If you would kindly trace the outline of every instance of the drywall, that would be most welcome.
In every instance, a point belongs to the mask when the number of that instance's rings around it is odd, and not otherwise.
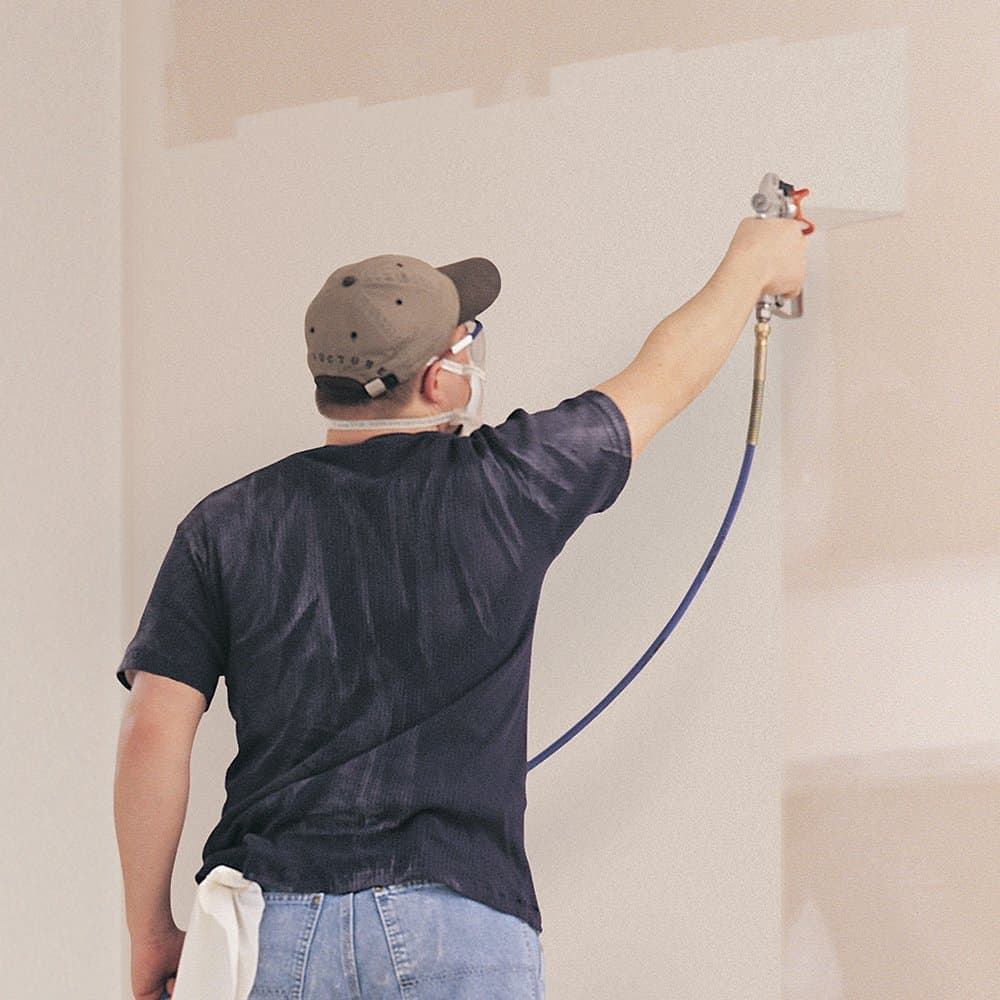
[[[784,886],[784,987],[786,1000],[916,1000],[996,996],[1000,946],[990,929],[1000,922],[1000,745],[997,607],[1000,579],[996,509],[1000,483],[997,448],[1000,351],[993,320],[1000,277],[994,243],[1000,205],[995,195],[998,20],[992,4],[967,3],[938,13],[907,5],[906,198],[902,216],[830,232],[813,301],[818,324],[810,341],[786,339],[782,447],[786,787],[783,808]],[[975,122],[963,121],[960,108],[977,109]]]
[[[325,428],[313,409],[300,320],[306,304],[330,269],[381,250],[406,250],[436,264],[484,253],[501,266],[505,291],[485,317],[491,342],[487,419],[559,402],[625,365],[653,325],[708,277],[765,169],[810,187],[817,222],[804,319],[775,326],[761,446],[738,523],[689,616],[624,696],[583,734],[529,776],[528,849],[544,914],[549,996],[776,996],[782,968],[787,998],[988,996],[996,966],[997,816],[995,451],[998,343],[992,328],[996,266],[995,10],[975,1],[939,13],[909,2],[822,4],[572,7],[358,11],[292,0],[265,10],[215,2],[24,7],[3,38],[5,274],[3,389],[3,658],[8,667],[2,729],[8,769],[7,907],[0,958],[8,990],[19,995],[128,996],[128,966],[111,811],[115,729],[126,694],[112,677],[177,520],[209,490],[290,451],[321,443]],[[586,523],[552,568],[539,610],[528,752],[537,752],[589,709],[633,663],[672,612],[712,539],[735,481],[747,413],[750,348],[745,339],[711,388],[649,446],[615,507]],[[217,700],[196,741],[189,813],[173,882],[175,916],[185,927],[203,840],[219,814],[223,772],[234,748],[224,700]],[[117,226],[124,187],[124,256]]]
[[[629,363],[655,324],[700,288],[716,267],[764,172],[774,170],[812,189],[822,228],[902,211],[904,34],[889,27],[790,42],[778,33],[678,52],[665,43],[591,52],[585,44],[524,49],[524,23],[492,21],[478,48],[451,26],[409,34],[398,20],[390,33],[326,30],[317,4],[245,22],[223,9],[163,4],[128,14],[127,408],[129,617],[135,620],[176,522],[207,492],[292,451],[322,443],[326,428],[314,409],[302,328],[304,308],[329,273],[343,264],[382,252],[406,252],[437,265],[477,254],[491,258],[503,273],[503,292],[483,320],[490,347],[486,420],[499,423],[513,408],[542,409],[600,382]],[[713,574],[682,626],[621,700],[528,777],[527,847],[540,898],[551,996],[773,996],[780,962],[781,639],[781,330],[776,339],[762,441],[744,508]],[[736,482],[749,407],[753,344],[746,337],[711,387],[646,449],[614,508],[586,522],[550,570],[542,595],[534,644],[528,756],[547,746],[595,704],[638,658],[669,617],[708,550]],[[178,911],[187,914],[202,842],[217,818],[233,736],[223,698],[199,735],[197,780],[174,885]],[[786,336],[810,337],[811,315]]]
[[[0,282],[0,663],[3,680],[0,698],[0,794],[3,804],[3,847],[0,870],[5,896],[0,912],[0,994],[11,997],[118,997],[123,965],[121,889],[112,815],[112,781],[121,699],[107,688],[107,668],[120,654],[122,619],[121,284],[120,25],[117,1],[52,5],[5,5],[0,44],[0,179],[3,278]]]

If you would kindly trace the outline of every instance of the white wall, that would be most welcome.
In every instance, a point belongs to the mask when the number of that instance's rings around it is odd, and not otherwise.
[[[9,997],[116,996],[123,963],[121,886],[113,823],[112,776],[121,701],[108,683],[108,667],[121,653],[122,618],[121,283],[120,21],[117,1],[78,2],[51,5],[6,4],[0,36],[0,179],[3,256],[0,383],[0,525],[0,661],[3,671],[0,723],[3,818],[0,876],[5,898],[0,913],[0,993]]]
[[[600,382],[629,363],[656,322],[700,288],[717,264],[763,173],[773,168],[829,194],[818,206],[867,213],[901,209],[901,45],[893,30],[784,45],[775,36],[679,53],[660,47],[597,54],[570,46],[547,66],[544,49],[521,50],[522,23],[494,24],[461,41],[444,19],[424,42],[398,34],[360,39],[314,4],[297,7],[313,27],[307,44],[289,12],[250,24],[221,10],[211,18],[163,4],[132,12],[128,21],[127,388],[127,548],[132,558],[128,619],[136,621],[175,523],[205,493],[289,452],[322,443],[326,428],[314,410],[302,332],[303,309],[329,273],[346,262],[397,249],[438,265],[480,253],[498,263],[505,288],[484,319],[490,343],[486,419],[497,423],[517,406],[538,410]],[[778,980],[780,952],[781,634],[781,344],[774,354],[764,439],[744,509],[713,575],[679,631],[620,702],[529,777],[528,850],[542,907],[550,994],[768,996]],[[536,632],[528,751],[533,755],[571,726],[627,671],[664,625],[708,551],[736,481],[749,406],[753,345],[746,338],[714,385],[645,452],[615,508],[584,525],[546,578]],[[198,777],[174,885],[178,911],[188,913],[203,840],[218,817],[224,769],[235,748],[224,699],[198,739]],[[846,185],[841,177],[878,158],[878,182]],[[843,99],[866,109],[864,129],[848,132]],[[482,68],[478,53],[508,54],[521,67]],[[314,65],[336,67],[333,77],[301,70]]]
[[[992,743],[1000,750],[999,680],[1000,632],[995,628],[999,574],[996,498],[1000,493],[1000,467],[996,455],[1000,353],[992,319],[1000,273],[991,230],[999,212],[991,149],[983,134],[955,115],[956,107],[987,107],[1000,90],[993,67],[996,57],[996,34],[969,32],[969,25],[996,23],[995,11],[984,4],[965,3],[955,12],[911,16],[906,32],[905,209],[898,218],[835,230],[827,235],[812,298],[818,322],[809,339],[787,339],[783,431],[783,560],[789,707],[785,754],[798,767],[830,757]],[[885,184],[873,163],[861,180]]]
[[[784,994],[787,1000],[919,1000],[996,996],[1000,938],[983,930],[999,923],[1000,679],[998,520],[1000,468],[997,458],[1000,351],[993,318],[1000,279],[995,243],[1000,204],[996,196],[997,18],[993,4],[966,2],[946,11],[899,4],[907,45],[905,212],[896,218],[836,230],[826,236],[821,281],[814,284],[817,325],[808,341],[789,337],[785,345],[783,436],[783,574],[786,786],[783,808]]]
[[[116,725],[126,695],[113,676],[177,521],[207,492],[287,453],[323,443],[301,331],[304,308],[328,273],[345,262],[397,249],[437,265],[480,253],[498,263],[505,285],[487,320],[490,378],[485,419],[552,405],[627,365],[655,323],[698,289],[716,265],[764,170],[811,188],[817,222],[804,319],[775,322],[762,437],[746,498],[726,546],[684,623],[618,702],[528,778],[527,844],[543,914],[549,997],[775,997],[784,961],[786,996],[892,996],[878,963],[899,955],[914,972],[900,996],[970,995],[997,957],[975,929],[997,921],[990,884],[989,794],[995,795],[995,515],[996,339],[987,323],[998,278],[989,250],[998,206],[987,197],[997,152],[989,131],[953,109],[994,107],[992,65],[985,2],[937,16],[906,4],[669,9],[507,9],[502,19],[398,11],[390,29],[308,0],[245,18],[233,4],[25,7],[4,37],[6,293],[3,451],[6,467],[2,640],[9,681],[3,728],[15,822],[9,824],[2,968],[16,995],[127,995],[128,969],[111,801]],[[616,506],[585,524],[549,571],[536,630],[528,754],[539,752],[594,705],[639,657],[673,611],[711,544],[735,483],[746,425],[753,345],[746,336],[713,385],[645,450]],[[216,821],[235,738],[223,698],[200,729],[173,891],[175,918],[186,927],[203,840]],[[899,805],[884,798],[917,774],[936,776]],[[956,866],[955,843],[972,850],[970,870]],[[987,797],[962,796],[972,774]],[[927,894],[915,858],[940,891]]]

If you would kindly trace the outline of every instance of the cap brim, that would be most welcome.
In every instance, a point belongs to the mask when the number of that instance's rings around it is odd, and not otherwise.
[[[460,306],[459,323],[475,318],[495,301],[501,289],[501,280],[499,270],[490,260],[480,257],[474,257],[436,268],[452,280],[459,294]]]

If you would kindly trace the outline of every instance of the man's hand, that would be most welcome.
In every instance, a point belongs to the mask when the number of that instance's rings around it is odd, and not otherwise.
[[[174,926],[160,934],[139,938],[133,937],[131,945],[131,986],[135,1000],[160,1000],[165,987],[168,995],[172,995],[186,932]]]
[[[799,219],[785,219],[748,217],[741,221],[727,251],[726,260],[736,260],[742,268],[748,266],[760,277],[761,295],[795,297],[802,292],[807,262],[807,243],[803,229],[804,221]]]

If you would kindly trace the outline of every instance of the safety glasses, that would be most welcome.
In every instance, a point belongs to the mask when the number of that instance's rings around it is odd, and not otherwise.
[[[464,324],[469,331],[467,335],[454,344],[446,351],[430,359],[425,366],[422,377],[422,384],[431,365],[440,359],[451,359],[468,348],[470,363],[482,371],[484,367],[485,359],[485,340],[482,334],[483,328],[478,319],[468,321]],[[469,328],[474,324],[474,329]]]
[[[482,366],[485,360],[485,341],[482,335],[483,325],[477,320],[466,321],[465,326],[469,330],[469,324],[474,322],[475,328],[450,348],[452,354],[456,355],[468,347],[470,361],[474,364]]]

